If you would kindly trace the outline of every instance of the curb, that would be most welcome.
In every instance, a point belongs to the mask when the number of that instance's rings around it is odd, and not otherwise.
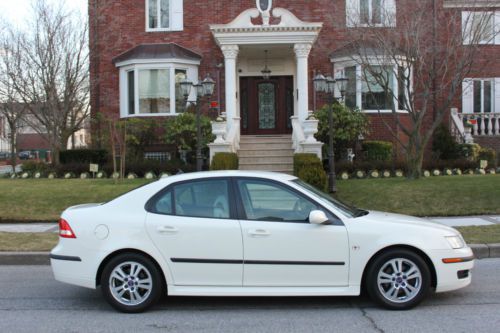
[[[49,252],[0,252],[0,265],[50,265]],[[500,242],[495,244],[469,244],[469,245],[473,252],[476,259],[500,258]]]

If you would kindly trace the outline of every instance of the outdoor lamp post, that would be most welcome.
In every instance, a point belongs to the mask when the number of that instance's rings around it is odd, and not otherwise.
[[[328,100],[328,124],[329,128],[328,133],[329,137],[328,158],[329,169],[328,180],[328,189],[330,193],[337,193],[336,182],[334,154],[333,141],[334,134],[333,121],[333,104],[334,100],[342,101],[345,95],[348,79],[344,77],[340,77],[335,79],[331,76],[325,77],[320,73],[315,76],[313,80],[315,93],[326,93]],[[340,98],[335,98],[335,90],[336,84],[341,94]]]
[[[196,163],[197,171],[202,171],[203,164],[202,147],[201,119],[201,103],[203,98],[210,98],[213,94],[215,86],[215,81],[208,75],[201,83],[200,81],[196,84],[194,84],[185,77],[180,83],[181,91],[184,96],[186,103],[186,110],[189,105],[196,105],[196,122],[197,136],[196,159]],[[196,101],[189,101],[188,98],[190,94],[193,87],[195,88],[196,96]]]

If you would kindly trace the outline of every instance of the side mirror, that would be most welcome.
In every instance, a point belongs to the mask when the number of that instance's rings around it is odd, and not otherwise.
[[[310,212],[309,217],[309,223],[313,224],[320,225],[328,224],[329,220],[325,213],[323,211],[319,210],[314,210]]]

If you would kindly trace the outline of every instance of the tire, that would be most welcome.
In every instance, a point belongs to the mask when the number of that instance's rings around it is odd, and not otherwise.
[[[106,265],[101,276],[101,286],[103,295],[107,302],[114,308],[119,311],[127,313],[137,313],[142,312],[155,304],[161,297],[163,290],[163,286],[161,274],[156,265],[148,258],[142,255],[133,253],[125,253],[117,256],[110,260]]]
[[[373,300],[389,310],[405,310],[413,308],[421,302],[426,296],[430,290],[431,278],[430,270],[423,258],[414,252],[404,249],[392,249],[380,255],[372,262],[368,268],[365,283],[367,292]]]

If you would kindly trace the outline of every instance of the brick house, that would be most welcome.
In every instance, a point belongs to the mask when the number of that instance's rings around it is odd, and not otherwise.
[[[102,112],[118,117],[173,117],[184,111],[184,98],[179,91],[182,78],[195,82],[209,74],[217,83],[213,100],[226,115],[227,121],[215,142],[210,145],[211,155],[217,152],[238,152],[242,168],[287,171],[291,170],[293,152],[311,152],[320,155],[322,143],[316,141],[312,135],[314,131],[307,120],[310,110],[316,109],[324,103],[316,99],[312,80],[317,70],[335,76],[339,73],[352,77],[350,94],[345,103],[369,114],[372,129],[369,139],[394,141],[382,121],[382,117],[390,123],[393,116],[390,110],[380,110],[380,105],[374,106],[370,95],[373,91],[357,74],[360,67],[346,60],[343,48],[350,43],[347,32],[351,21],[375,23],[382,28],[397,29],[398,11],[411,9],[411,2],[400,0],[317,0],[307,1],[261,0],[224,1],[176,0],[89,0],[92,93],[91,97],[92,113]],[[500,66],[485,68],[481,64],[482,60],[500,56],[500,38],[496,38],[482,48],[471,76],[464,81],[463,94],[457,102],[458,112],[452,112],[450,118],[454,131],[464,136],[463,119],[471,115],[479,120],[473,129],[476,141],[500,149]],[[467,6],[467,0],[424,0],[435,1],[438,10],[478,10]],[[263,79],[262,70],[266,66],[271,70],[270,79]],[[500,20],[500,12],[491,11],[492,21]],[[404,110],[397,110],[401,120],[407,117]],[[500,1],[487,1],[489,5],[497,2],[500,9]]]

